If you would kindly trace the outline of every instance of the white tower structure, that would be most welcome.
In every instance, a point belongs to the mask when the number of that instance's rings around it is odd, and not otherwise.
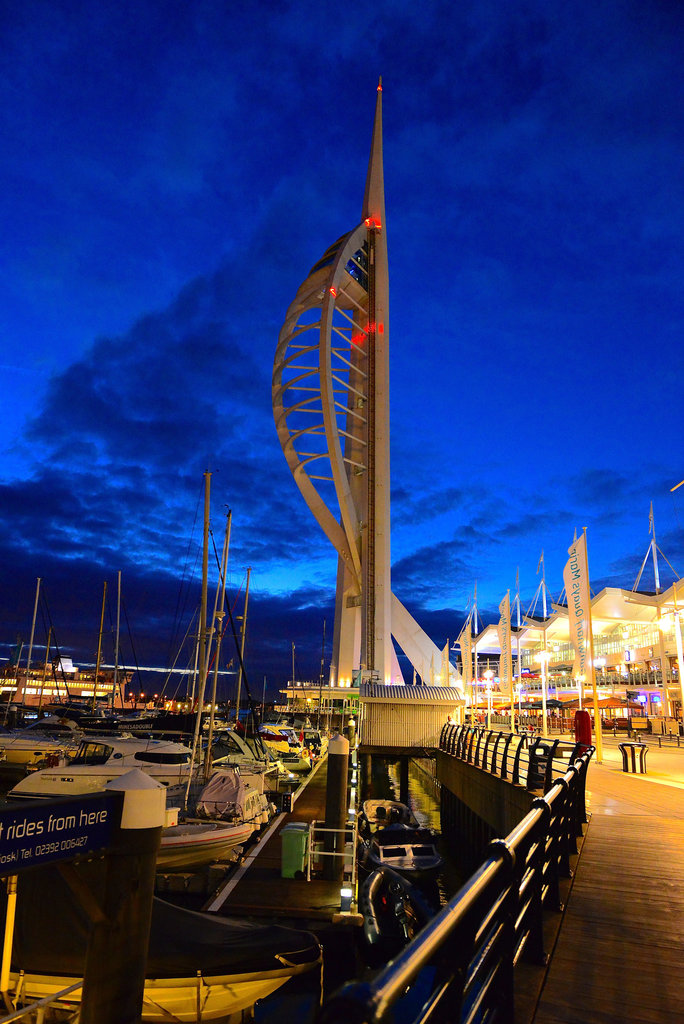
[[[389,366],[389,291],[382,146],[382,88],[379,84],[364,200],[359,224],[332,244],[314,265],[289,307],[276,350],[272,391],[274,417],[280,442],[291,472],[311,512],[338,553],[335,621],[330,686],[348,686],[359,679],[387,683],[404,681],[392,642],[393,634],[424,682],[434,682],[446,659],[391,592],[390,565]]]

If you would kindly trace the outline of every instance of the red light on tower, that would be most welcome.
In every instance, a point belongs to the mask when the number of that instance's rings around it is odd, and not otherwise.
[[[380,222],[376,219],[372,217],[365,218],[365,224],[367,228],[376,230],[380,230],[381,226]]]
[[[332,296],[335,297],[337,296],[337,290],[334,286],[330,286],[329,291]]]
[[[384,323],[380,322],[377,327],[378,333],[383,335],[384,331]]]

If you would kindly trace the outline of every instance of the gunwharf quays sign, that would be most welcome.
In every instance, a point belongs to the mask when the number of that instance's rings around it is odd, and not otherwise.
[[[568,550],[569,558],[564,569],[563,578],[567,596],[570,638],[575,651],[573,673],[575,679],[582,677],[586,678],[588,674],[590,597],[588,580],[586,570],[586,539],[583,533]]]
[[[120,824],[123,794],[118,791],[88,795],[75,799],[39,801],[34,804],[19,804],[0,810],[0,875],[15,874],[22,870],[52,861],[65,860],[106,848],[109,844],[113,828]]]

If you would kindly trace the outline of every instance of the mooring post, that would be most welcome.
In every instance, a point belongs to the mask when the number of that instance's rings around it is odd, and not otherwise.
[[[324,852],[343,854],[345,845],[345,828],[348,816],[347,794],[348,784],[349,740],[338,734],[329,740],[328,755],[325,828],[335,832],[325,832]],[[344,871],[344,856],[326,856],[324,860],[324,876],[327,880],[338,881],[342,879]]]
[[[408,756],[401,756],[400,761],[400,794],[399,798],[401,803],[408,805],[409,799],[409,760]]]
[[[81,1024],[138,1024],[141,1020],[148,946],[152,913],[156,862],[165,817],[166,789],[139,768],[134,770],[107,784],[106,789],[124,791],[124,800],[120,827],[115,832],[106,854],[100,913],[96,914],[90,935],[86,957],[80,1019]]]
[[[361,802],[371,798],[372,794],[372,755],[368,753],[361,754],[362,759],[361,778]]]

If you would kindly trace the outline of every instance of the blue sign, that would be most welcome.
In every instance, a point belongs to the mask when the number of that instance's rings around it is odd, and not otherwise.
[[[2,809],[0,813],[0,876],[17,873],[24,869],[51,861],[71,859],[81,855],[105,848],[110,842],[113,827],[120,824],[123,793],[91,793],[76,799],[40,800],[30,804],[24,803]]]

